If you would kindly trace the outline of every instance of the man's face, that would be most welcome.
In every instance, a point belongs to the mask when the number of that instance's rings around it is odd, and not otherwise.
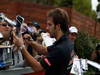
[[[73,41],[75,41],[77,37],[77,33],[69,33],[69,39]]]
[[[3,35],[4,40],[7,40],[8,39],[10,35],[11,27],[9,26],[8,25],[6,22],[0,22],[0,33],[4,34]]]
[[[48,18],[47,21],[47,27],[46,28],[48,32],[49,32],[51,36],[55,36],[56,32],[56,28],[52,20],[52,18]]]

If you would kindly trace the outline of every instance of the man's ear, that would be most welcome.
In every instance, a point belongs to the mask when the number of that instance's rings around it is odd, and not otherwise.
[[[59,31],[60,29],[61,31],[60,24],[57,24],[56,27]]]

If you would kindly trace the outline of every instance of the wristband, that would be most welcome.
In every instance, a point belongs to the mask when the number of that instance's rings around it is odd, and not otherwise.
[[[21,50],[23,49],[26,48],[25,45],[23,45],[18,48]]]

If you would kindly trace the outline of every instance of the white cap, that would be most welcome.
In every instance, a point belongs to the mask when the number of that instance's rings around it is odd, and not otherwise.
[[[76,27],[72,26],[69,28],[69,32],[72,33],[78,33],[78,29]]]

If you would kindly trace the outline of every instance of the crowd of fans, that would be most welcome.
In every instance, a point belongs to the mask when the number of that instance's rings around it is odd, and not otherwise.
[[[41,71],[45,69],[46,71],[46,75],[63,75],[68,73],[66,71],[70,72],[67,70],[67,66],[71,65],[73,62],[73,57],[77,57],[78,59],[78,55],[75,54],[74,48],[74,44],[76,37],[77,39],[78,34],[78,30],[76,27],[72,26],[68,28],[65,26],[66,27],[65,30],[63,25],[66,24],[68,27],[68,17],[66,14],[66,12],[61,9],[57,8],[53,10],[51,11],[53,12],[49,12],[48,19],[47,24],[48,22],[48,26],[46,27],[52,27],[50,28],[51,30],[49,31],[53,32],[53,36],[51,38],[51,33],[46,32],[46,30],[42,29],[40,24],[38,22],[34,21],[30,22],[26,24],[27,23],[23,23],[22,22],[20,31],[21,33],[21,38],[17,36],[16,37],[15,31],[16,33],[16,26],[13,26],[8,23],[9,22],[4,21],[0,21],[0,69],[5,69],[10,67],[8,66],[13,66],[18,67],[23,66],[23,67],[32,65],[30,66],[36,71]],[[98,45],[92,55],[92,57],[91,59],[96,61],[96,62],[100,63],[100,45]],[[43,36],[42,38],[43,33],[47,34],[46,37],[48,36],[49,38],[46,39],[53,39],[52,44],[52,46],[47,46],[45,41],[44,40]],[[61,57],[59,53],[59,52],[61,51]],[[67,39],[65,36],[62,36],[66,34]],[[53,24],[55,24],[54,26],[54,30],[53,28]],[[48,43],[51,40],[47,40]],[[58,41],[55,43],[53,42]],[[40,63],[36,62],[39,61]],[[65,40],[64,41],[64,42],[61,41]],[[68,41],[69,39],[70,41],[70,42]],[[64,50],[65,47],[66,50]],[[54,51],[51,50],[55,49],[54,50]],[[66,52],[68,53],[63,53]],[[7,55],[9,56],[4,56]],[[60,45],[59,43],[60,41]],[[62,47],[63,49],[61,49]],[[27,49],[27,53],[26,51]],[[58,49],[58,53],[57,51]],[[62,67],[63,65],[63,69]],[[53,37],[54,36],[56,37]],[[32,42],[33,41],[35,42]],[[12,55],[9,55],[10,54]],[[65,55],[62,55],[63,54]],[[58,70],[55,70],[56,69]],[[52,73],[53,72],[55,73]],[[59,73],[56,73],[57,72]],[[48,74],[49,73],[51,74]]]

